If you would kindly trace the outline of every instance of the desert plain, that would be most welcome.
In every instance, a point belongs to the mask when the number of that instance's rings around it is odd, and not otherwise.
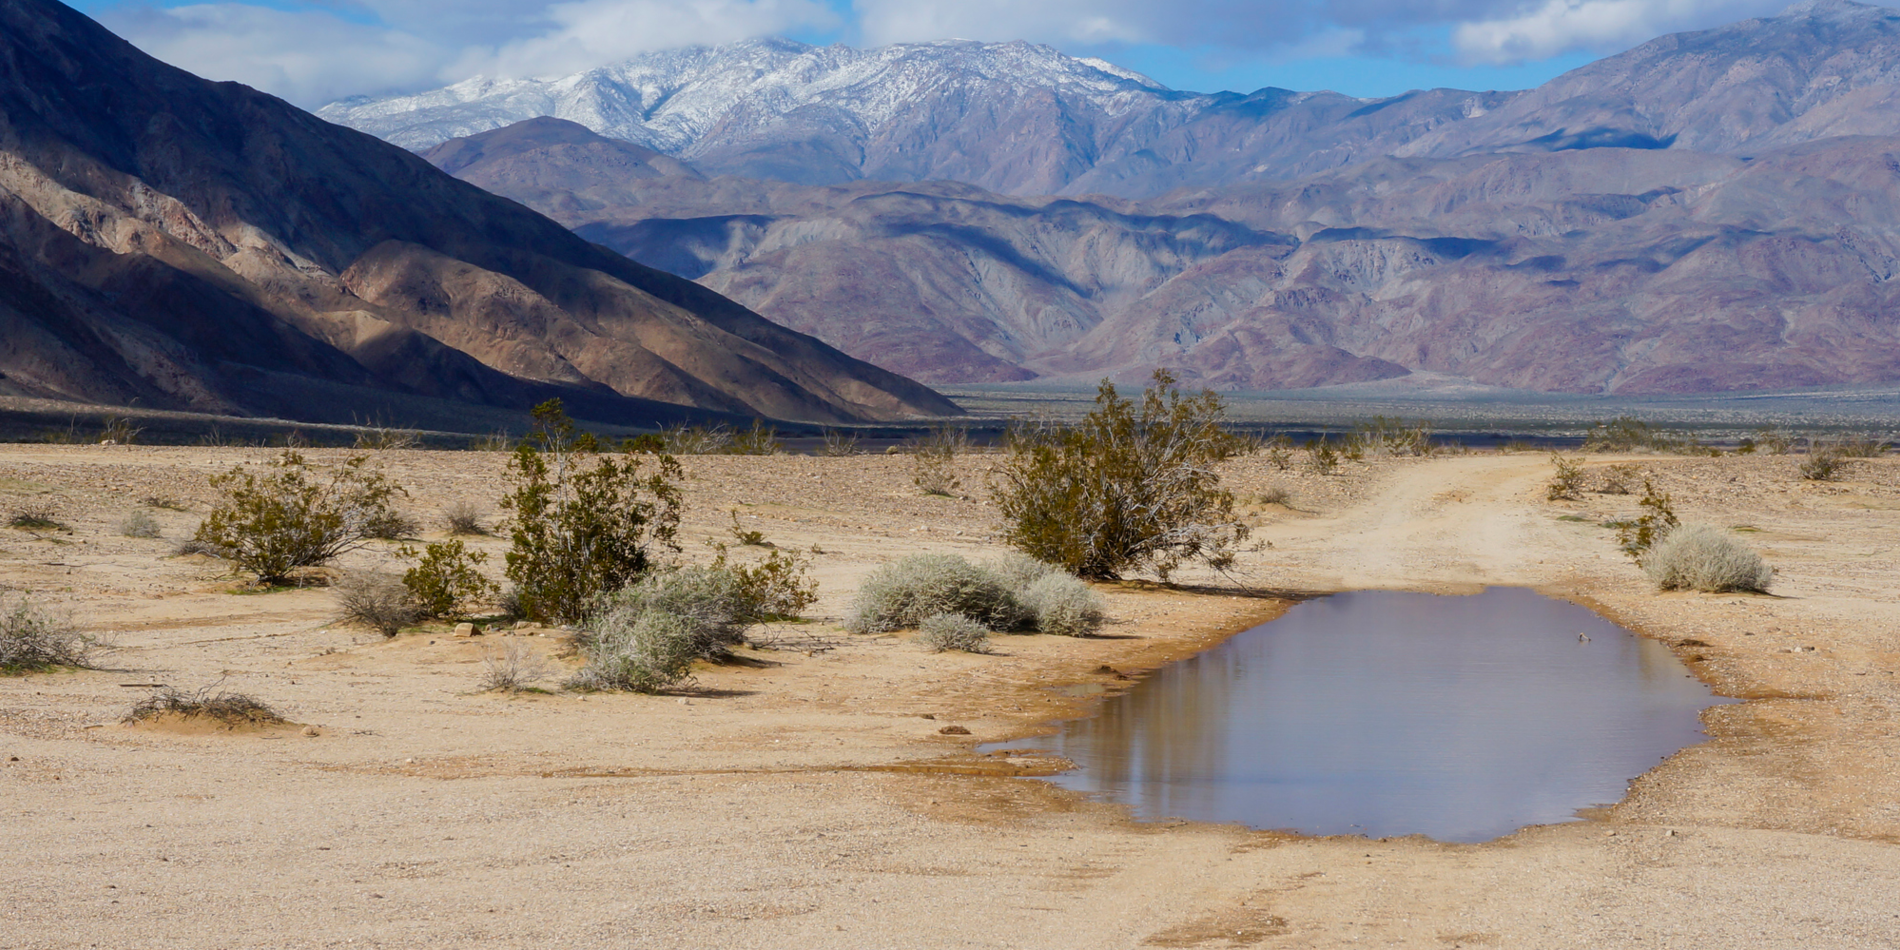
[[[0,508],[51,507],[66,530],[0,529],[0,580],[115,642],[96,669],[0,678],[0,948],[423,948],[1876,947],[1900,943],[1900,459],[1856,460],[1836,482],[1801,481],[1795,457],[1588,457],[1589,470],[1630,462],[1670,494],[1683,519],[1732,526],[1778,570],[1771,595],[1656,593],[1600,522],[1636,513],[1636,497],[1586,492],[1578,501],[1546,501],[1551,462],[1542,452],[1372,459],[1329,476],[1241,457],[1225,473],[1256,531],[1235,572],[1102,586],[1112,620],[1100,637],[1001,636],[994,655],[925,652],[907,635],[849,636],[838,625],[859,579],[880,564],[921,550],[987,558],[1005,552],[983,479],[995,456],[962,456],[961,498],[921,495],[906,456],[688,457],[682,560],[705,560],[733,520],[811,558],[821,597],[806,623],[762,627],[732,662],[698,668],[690,687],[660,696],[565,692],[562,631],[497,623],[469,638],[440,625],[386,638],[342,624],[324,587],[254,592],[222,560],[173,553],[217,498],[206,476],[272,454],[270,449],[0,445]],[[1706,711],[1707,740],[1660,762],[1606,808],[1481,844],[1298,835],[1179,821],[1145,822],[1037,779],[1056,764],[1034,755],[983,755],[977,744],[1044,733],[1164,664],[1268,619],[1299,598],[1370,587],[1461,594],[1490,585],[1524,586],[1587,605],[1672,649],[1717,692],[1743,701]],[[375,458],[409,493],[402,505],[437,539],[444,506],[466,500],[497,516],[505,455],[390,449]],[[293,725],[255,730],[120,720],[155,684],[243,691],[269,703]],[[483,658],[513,642],[549,659],[548,693],[483,692]],[[124,538],[117,527],[131,509],[152,504],[163,538]],[[341,569],[400,569],[392,543],[349,554]],[[498,578],[504,539],[474,539]],[[349,453],[308,450],[326,464]]]

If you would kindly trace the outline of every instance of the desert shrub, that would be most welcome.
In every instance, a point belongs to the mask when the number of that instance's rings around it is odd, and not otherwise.
[[[400,519],[391,506],[391,499],[404,491],[359,455],[349,458],[325,479],[312,470],[298,452],[288,450],[269,462],[262,475],[240,466],[210,480],[224,495],[199,527],[194,538],[216,548],[242,568],[267,583],[284,581],[294,568],[319,565],[388,532],[393,519]]]
[[[716,454],[726,451],[732,441],[732,435],[726,427],[721,425],[710,428],[689,425],[683,422],[666,429],[661,433],[664,443],[664,452],[676,455],[701,455]]]
[[[1754,552],[1717,526],[1706,524],[1690,524],[1675,529],[1653,545],[1641,561],[1646,574],[1662,590],[1683,589],[1714,593],[1733,591],[1767,591],[1773,577],[1773,570]]]
[[[1224,408],[1216,393],[1183,396],[1171,375],[1158,370],[1138,409],[1105,380],[1098,391],[1095,407],[1078,425],[1063,425],[1048,421],[1016,424],[1009,433],[1008,457],[997,467],[992,492],[1005,525],[1004,537],[1013,548],[1084,577],[1110,579],[1135,571],[1151,571],[1165,580],[1181,563],[1196,559],[1222,570],[1233,563],[1232,545],[1248,535],[1248,527],[1233,516],[1233,496],[1219,487],[1218,463],[1230,457],[1235,442],[1222,426]]]
[[[692,617],[657,611],[634,613],[610,613],[599,620],[582,648],[587,664],[568,681],[569,687],[584,690],[616,690],[655,693],[689,679],[692,664],[699,656],[695,645],[706,637],[702,623]]]
[[[765,425],[763,421],[755,419],[750,428],[734,435],[724,449],[728,454],[769,456],[781,453],[784,448],[777,438],[776,428]]]
[[[1105,612],[1102,599],[1085,581],[1059,571],[1051,571],[1033,582],[1018,597],[1032,615],[1034,628],[1040,633],[1064,636],[1088,636],[1099,630],[1104,620]]]
[[[1621,416],[1595,425],[1586,436],[1583,450],[1587,452],[1624,452],[1640,449],[1667,451],[1673,448],[1676,440],[1673,434],[1630,416]]]
[[[918,642],[931,652],[936,653],[955,651],[974,653],[990,653],[990,631],[980,623],[956,613],[938,613],[925,618],[918,625],[919,631]]]
[[[1102,600],[1087,583],[1055,566],[1013,551],[983,566],[998,579],[1022,607],[1026,626],[1040,633],[1071,636],[1085,636],[1099,629],[1104,619],[1104,606]]]
[[[96,441],[103,444],[132,445],[143,431],[142,427],[135,426],[129,417],[121,416],[108,417]]]
[[[421,526],[418,521],[393,508],[389,508],[384,512],[370,517],[363,526],[364,536],[369,539],[394,541],[411,538],[420,532]]]
[[[480,573],[478,566],[487,560],[487,553],[468,551],[461,540],[454,539],[444,542],[428,544],[420,553],[406,545],[397,552],[405,558],[419,558],[418,564],[404,572],[402,583],[425,616],[447,618],[463,616],[468,608],[477,602],[496,595],[500,588]]]
[[[1599,470],[1598,487],[1594,490],[1600,494],[1629,495],[1641,475],[1640,467],[1632,463],[1623,463],[1605,467]]]
[[[792,552],[775,550],[762,560],[749,563],[732,562],[722,546],[710,568],[731,573],[738,583],[747,617],[753,622],[769,622],[795,620],[817,600],[817,581],[810,576],[810,560]]]
[[[101,640],[80,631],[69,617],[52,612],[34,603],[30,597],[23,595],[9,604],[0,601],[0,675],[15,675],[64,667],[89,668],[96,654],[106,647]]]
[[[1863,432],[1859,433],[1842,433],[1831,438],[1814,440],[1811,444],[1811,450],[1816,449],[1824,450],[1843,458],[1874,458],[1884,454],[1892,447],[1889,441],[1877,435]]]
[[[926,495],[953,496],[960,485],[955,469],[955,458],[968,450],[968,431],[959,427],[943,426],[932,430],[918,441],[912,454],[913,470],[913,483]]]
[[[1795,443],[1794,437],[1785,430],[1774,426],[1764,426],[1757,429],[1751,439],[1745,441],[1752,443],[1756,450],[1769,454],[1778,456],[1788,454]]]
[[[967,617],[994,631],[1016,629],[1028,619],[1027,611],[998,575],[955,555],[919,554],[882,566],[868,575],[860,586],[844,625],[852,633],[881,633],[918,626],[925,618],[947,612]]]
[[[1267,487],[1257,498],[1257,503],[1265,505],[1276,505],[1286,507],[1292,507],[1293,496],[1290,490],[1282,485],[1275,484]]]
[[[715,567],[684,567],[651,574],[611,596],[584,625],[578,641],[587,663],[570,683],[577,688],[656,692],[685,680],[694,660],[719,658],[744,641],[744,631],[760,619],[751,593],[733,571]]]
[[[443,524],[447,531],[453,536],[476,535],[486,535],[490,533],[483,522],[486,513],[474,503],[464,500],[452,502],[443,508]]]
[[[772,547],[771,543],[766,540],[762,531],[755,529],[749,529],[744,527],[739,520],[736,508],[729,511],[731,522],[728,528],[728,533],[739,545],[747,547]]]
[[[1551,459],[1554,466],[1554,474],[1547,485],[1546,500],[1574,500],[1578,495],[1584,481],[1584,474],[1580,459],[1553,453]]]
[[[1845,462],[1840,455],[1828,449],[1811,449],[1806,459],[1798,465],[1798,471],[1802,479],[1812,481],[1829,481],[1839,476],[1845,467]]]
[[[1401,419],[1380,415],[1367,422],[1356,424],[1352,441],[1366,450],[1396,456],[1432,456],[1438,448],[1433,444],[1431,427],[1427,422],[1408,423]]]
[[[358,450],[390,450],[414,448],[420,444],[420,434],[416,431],[397,428],[371,421],[355,435],[354,448]]]
[[[823,443],[818,450],[818,455],[826,457],[849,457],[860,453],[858,434],[828,428],[823,431]]]
[[[520,692],[549,675],[549,666],[543,658],[517,639],[507,638],[502,646],[490,646],[484,650],[483,663],[484,669],[480,681],[481,688],[486,691]]]
[[[1330,475],[1336,472],[1341,462],[1341,455],[1326,437],[1322,436],[1308,443],[1309,463],[1314,472],[1321,475]]]
[[[159,538],[161,534],[160,527],[150,512],[144,509],[134,509],[121,520],[118,532],[123,536],[132,538],[151,539]]]
[[[135,705],[123,718],[126,723],[137,722],[168,714],[189,718],[208,718],[229,726],[282,724],[287,721],[265,703],[247,694],[219,690],[215,685],[192,692],[184,692],[172,687],[163,687]]]
[[[1290,470],[1293,460],[1293,445],[1291,439],[1283,434],[1277,434],[1263,443],[1261,449],[1268,463],[1281,472]]]
[[[343,621],[369,627],[387,637],[394,637],[403,628],[414,624],[428,614],[402,579],[389,574],[373,572],[356,572],[341,576],[331,588]]]
[[[50,530],[66,531],[71,529],[58,519],[58,509],[50,503],[37,501],[24,503],[14,509],[8,517],[8,525],[12,528],[31,531]]]
[[[510,513],[511,550],[506,554],[506,570],[521,617],[544,622],[573,622],[582,618],[603,595],[630,585],[651,569],[650,549],[656,546],[675,550],[681,503],[678,485],[683,473],[671,455],[658,455],[652,475],[642,475],[638,457],[595,457],[554,400],[533,410],[541,429],[517,448],[507,467],[514,490],[500,502]]]
[[[1644,482],[1644,496],[1639,503],[1644,512],[1634,520],[1610,523],[1618,530],[1618,545],[1624,553],[1640,562],[1651,548],[1679,526],[1680,522],[1673,509],[1668,495],[1656,489],[1647,478]]]

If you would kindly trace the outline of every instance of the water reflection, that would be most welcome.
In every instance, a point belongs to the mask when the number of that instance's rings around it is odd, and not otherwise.
[[[1236,636],[1213,650],[1160,670],[1090,718],[1066,723],[1058,736],[1010,744],[1053,749],[1081,766],[1056,782],[1130,804],[1144,818],[1171,816],[1322,834],[1424,834],[1446,841],[1485,841],[1526,825],[1571,820],[1579,808],[1621,800],[1628,781],[1678,749],[1702,739],[1697,713],[1717,699],[1660,643],[1635,636],[1584,608],[1521,589],[1493,588],[1472,597],[1372,591],[1336,595],[1296,605],[1279,619]]]

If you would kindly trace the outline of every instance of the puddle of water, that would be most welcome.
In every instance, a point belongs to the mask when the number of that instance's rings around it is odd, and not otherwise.
[[[1214,649],[1159,670],[1088,718],[1064,723],[1058,735],[985,748],[1050,749],[1079,765],[1053,782],[1130,805],[1141,818],[1175,817],[1319,834],[1426,835],[1443,841],[1486,841],[1529,825],[1575,820],[1579,809],[1620,801],[1629,781],[1686,745],[1702,741],[1699,711],[1722,702],[1661,644],[1632,634],[1587,609],[1521,589],[1493,588],[1469,597],[1366,590],[1296,604],[1280,618],[1235,636]]]

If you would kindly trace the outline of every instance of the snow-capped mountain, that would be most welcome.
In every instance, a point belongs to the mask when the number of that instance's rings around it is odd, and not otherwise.
[[[1038,44],[952,41],[858,49],[840,45],[817,47],[781,39],[763,39],[716,47],[698,47],[647,54],[622,63],[556,79],[472,79],[418,95],[340,101],[318,111],[322,116],[415,150],[544,115],[571,120],[598,132],[717,170],[759,172],[759,163],[784,165],[783,147],[818,170],[794,178],[844,180],[870,173],[900,174],[933,139],[989,134],[997,126],[1019,125],[1043,114],[1109,120],[1178,103],[1191,111],[1207,97],[1175,92],[1140,74],[1100,60],[1075,58]]]

